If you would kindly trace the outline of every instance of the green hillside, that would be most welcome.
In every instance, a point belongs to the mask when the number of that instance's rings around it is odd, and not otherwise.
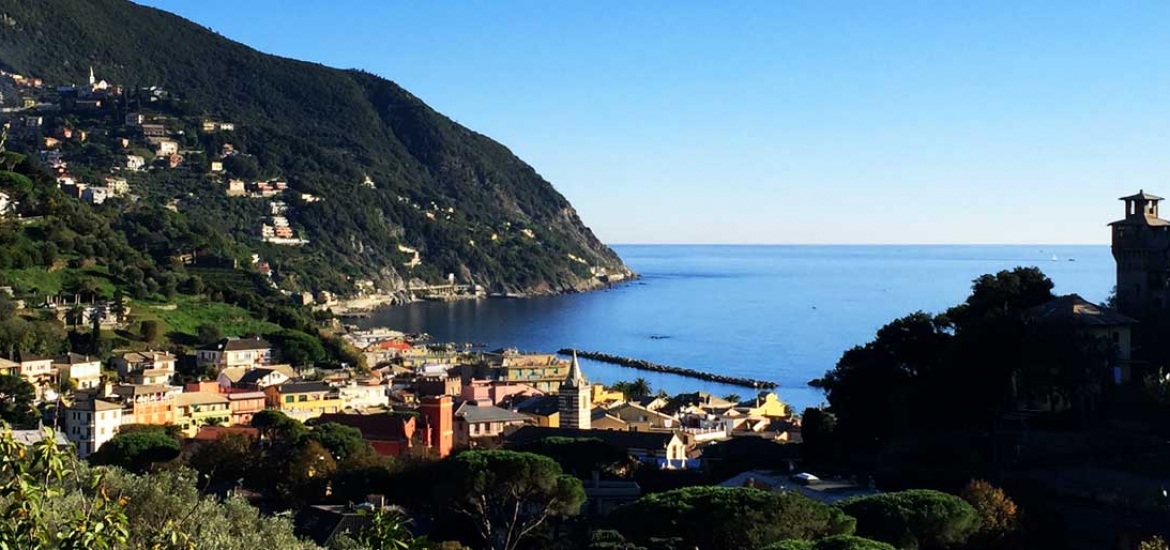
[[[160,205],[181,197],[180,211],[191,224],[211,224],[230,238],[213,253],[234,254],[262,253],[290,290],[351,291],[353,280],[372,279],[383,288],[401,288],[410,278],[433,282],[451,273],[494,291],[558,291],[596,287],[600,270],[625,271],[620,259],[585,227],[570,204],[541,176],[503,146],[446,118],[394,83],[374,75],[266,55],[171,14],[120,0],[0,0],[0,68],[44,79],[46,85],[84,83],[91,65],[100,78],[125,87],[126,95],[99,115],[78,118],[76,125],[93,129],[85,157],[73,164],[100,171],[109,159],[110,145],[103,145],[101,136],[115,136],[124,114],[162,108],[186,138],[182,145],[214,151],[226,140],[252,164],[235,169],[247,176],[284,178],[292,191],[320,196],[320,202],[294,204],[288,219],[310,243],[299,251],[265,245],[253,237],[254,213],[224,199],[217,182],[171,175],[143,178],[134,189],[147,204]],[[189,125],[204,117],[233,122],[237,126],[229,137],[200,134]],[[153,86],[166,89],[173,101],[148,104],[140,90]],[[418,250],[421,263],[408,269],[400,245]]]

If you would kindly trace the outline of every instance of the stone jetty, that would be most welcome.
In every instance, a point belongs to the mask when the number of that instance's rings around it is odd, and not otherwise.
[[[570,355],[575,352],[578,357],[641,370],[671,374],[713,382],[759,389],[771,389],[777,387],[776,383],[763,380],[723,375],[686,368],[659,364],[640,359],[618,356],[601,352],[578,350],[570,348],[564,348],[557,352],[563,355]]]

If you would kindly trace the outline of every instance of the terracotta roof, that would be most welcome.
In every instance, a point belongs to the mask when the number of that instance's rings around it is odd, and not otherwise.
[[[255,439],[259,437],[259,430],[255,428],[239,426],[226,427],[224,426],[201,426],[193,439],[201,441],[214,441],[219,439],[226,435],[233,434],[241,434],[249,437]]]
[[[215,404],[227,404],[229,399],[219,394],[214,394],[202,392],[186,392],[178,394],[175,398],[175,404],[181,406],[192,405]]]
[[[251,391],[249,392],[241,392],[224,394],[229,401],[248,399],[263,399],[267,396],[263,392],[257,391]]]
[[[405,415],[381,414],[364,415],[360,414],[324,413],[312,421],[314,425],[330,422],[358,429],[362,434],[363,439],[379,441],[394,441],[407,439],[405,428],[409,417]]]

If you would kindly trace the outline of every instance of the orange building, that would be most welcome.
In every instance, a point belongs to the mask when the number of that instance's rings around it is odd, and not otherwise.
[[[121,397],[124,405],[122,420],[123,424],[169,425],[174,423],[174,396],[180,392],[178,388],[160,385],[120,385],[113,389],[113,394]]]
[[[253,415],[265,409],[266,407],[266,396],[264,392],[258,391],[252,392],[240,392],[230,393],[225,395],[229,401],[231,416],[231,425],[235,426],[244,425],[250,425]]]
[[[451,396],[441,396],[425,397],[421,399],[419,410],[426,422],[426,445],[437,453],[439,458],[444,458],[450,454],[454,445],[454,426],[453,401]]]

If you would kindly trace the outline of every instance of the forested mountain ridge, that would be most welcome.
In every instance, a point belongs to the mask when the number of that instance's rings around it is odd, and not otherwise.
[[[151,107],[135,101],[133,91],[158,86],[171,94],[178,113],[167,123],[188,139],[179,145],[217,150],[224,141],[255,162],[238,177],[286,179],[290,189],[322,200],[295,204],[288,218],[309,244],[295,250],[258,242],[245,214],[216,214],[248,208],[220,203],[215,186],[191,184],[173,176],[168,186],[143,182],[142,199],[159,205],[182,198],[179,210],[194,222],[214,225],[242,245],[204,252],[226,255],[258,252],[282,276],[277,280],[289,290],[351,291],[354,280],[371,279],[388,289],[401,289],[407,280],[434,282],[453,272],[460,282],[479,284],[494,292],[549,292],[589,288],[601,284],[606,275],[629,274],[619,258],[583,224],[567,200],[529,166],[503,146],[448,119],[394,83],[363,71],[345,70],[264,54],[174,15],[121,0],[0,0],[0,69],[43,79],[46,85],[81,83],[92,66],[99,77],[126,89],[125,99],[113,103],[105,122]],[[201,118],[231,121],[236,126],[230,136],[199,136],[181,123]],[[99,121],[89,120],[96,136],[110,133]],[[403,250],[418,250],[418,263],[407,268],[414,254]]]

